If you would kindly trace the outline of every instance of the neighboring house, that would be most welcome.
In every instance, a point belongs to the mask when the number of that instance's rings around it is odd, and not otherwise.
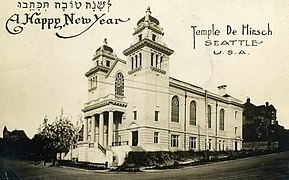
[[[285,140],[289,137],[288,132],[283,126],[278,125],[277,116],[276,117],[277,111],[273,105],[269,105],[269,102],[266,102],[265,105],[256,106],[252,104],[249,98],[248,98],[246,103],[244,103],[243,122],[243,133],[244,149],[265,149],[280,148],[284,149],[288,147],[288,140]]]
[[[8,158],[12,158],[27,159],[27,158],[30,154],[28,153],[31,152],[31,141],[27,136],[23,130],[18,130],[8,131],[7,127],[5,126],[3,130],[3,138],[0,143],[0,157]]]
[[[97,49],[93,59],[93,67],[85,74],[88,79],[88,99],[82,110],[84,114],[83,139],[77,143],[78,161],[104,162],[121,164],[128,151],[145,151],[210,150],[240,150],[242,146],[242,120],[243,106],[242,101],[232,97],[225,92],[226,86],[219,86],[219,95],[196,86],[170,77],[170,56],[174,51],[165,45],[162,40],[164,33],[158,20],[152,16],[149,7],[145,16],[138,21],[133,33],[134,41],[123,53],[128,59],[122,60],[116,56],[113,49],[107,45],[106,39],[101,47]]]
[[[27,136],[23,130],[13,130],[12,132],[8,131],[6,125],[3,130],[3,140],[18,141],[28,141],[30,140]]]
[[[255,105],[251,103],[250,99],[248,98],[246,103],[244,103],[243,122],[243,138],[245,142],[254,141],[267,141],[269,137],[269,127],[272,125],[278,124],[277,120],[276,113],[277,112],[273,105],[269,105],[268,101],[267,103],[266,101],[266,105],[255,106]]]

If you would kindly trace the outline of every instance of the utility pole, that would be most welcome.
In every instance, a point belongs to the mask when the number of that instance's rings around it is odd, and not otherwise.
[[[204,107],[205,111],[205,116],[206,130],[206,150],[209,150],[209,144],[208,139],[209,141],[208,134],[208,125],[207,110],[207,90],[205,90],[205,109]]]

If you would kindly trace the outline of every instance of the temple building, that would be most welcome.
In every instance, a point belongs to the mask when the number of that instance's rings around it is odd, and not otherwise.
[[[219,86],[219,93],[215,94],[197,86],[170,77],[170,57],[174,51],[165,45],[161,38],[164,34],[159,21],[151,15],[151,11],[149,7],[144,17],[139,20],[133,34],[134,42],[122,53],[126,56],[126,60],[118,58],[105,39],[103,45],[97,49],[92,60],[93,66],[85,75],[88,80],[88,99],[82,110],[84,114],[83,137],[77,144],[74,155],[79,161],[97,162],[120,165],[129,151],[164,151],[193,150],[197,151],[206,150],[218,151],[227,150],[240,150],[242,146],[242,102],[226,93],[226,85]]]

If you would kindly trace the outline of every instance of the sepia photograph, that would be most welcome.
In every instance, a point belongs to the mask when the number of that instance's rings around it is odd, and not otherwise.
[[[0,179],[181,179],[289,179],[289,78],[289,42],[289,1],[257,0],[227,0],[209,1],[185,0],[181,1],[125,0],[49,0],[45,1],[29,0],[2,0],[0,4],[1,13],[0,43]]]

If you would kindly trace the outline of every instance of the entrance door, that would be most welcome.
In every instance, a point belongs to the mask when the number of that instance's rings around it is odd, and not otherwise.
[[[132,146],[137,146],[138,144],[138,131],[134,131],[133,133],[132,131]]]
[[[238,149],[238,143],[239,142],[235,141],[235,151],[239,150]]]

